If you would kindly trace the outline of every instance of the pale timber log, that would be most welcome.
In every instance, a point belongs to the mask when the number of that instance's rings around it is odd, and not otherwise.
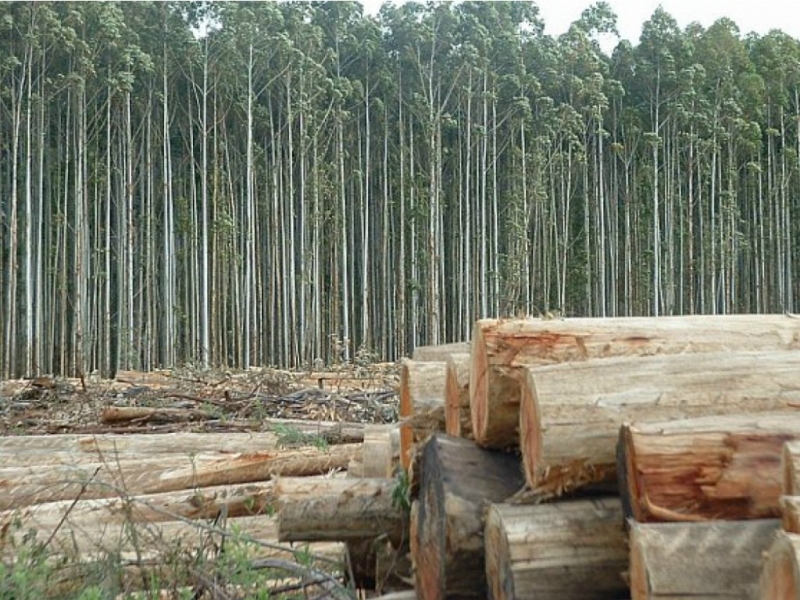
[[[792,496],[800,496],[800,441],[790,441],[785,444],[782,453],[782,490],[784,494]]]
[[[800,352],[788,351],[735,352],[598,359],[529,369],[524,380],[520,420],[521,449],[528,483],[531,488],[558,495],[565,489],[616,478],[615,453],[620,426],[625,422],[654,422],[706,416],[788,410],[792,404],[800,402]]]
[[[780,501],[782,520],[782,526],[785,531],[792,533],[800,534],[800,496],[789,496],[785,495],[780,497]]]
[[[367,478],[382,477],[392,477],[399,461],[399,427],[395,424],[367,424],[364,430],[364,441],[362,445],[361,462],[363,466],[362,476]]]
[[[618,464],[620,491],[627,516],[633,516],[638,522],[683,521],[717,519],[729,520],[779,517],[782,485],[781,455],[785,441],[800,439],[800,411],[704,417],[664,422],[624,424],[620,430]]]
[[[207,452],[190,455],[150,456],[146,458],[125,460],[111,460],[95,463],[83,463],[76,465],[51,465],[27,467],[0,467],[0,510],[34,504],[79,498],[83,500],[118,496],[122,494],[151,494],[210,486],[265,481],[277,476],[301,476],[323,474],[335,469],[344,469],[360,450],[360,444],[334,445],[325,450],[309,449],[243,453]]]
[[[486,570],[490,599],[495,600],[512,600],[516,598],[534,598],[538,600],[607,600],[629,598],[628,586],[621,575],[628,570],[629,557],[628,544],[619,498],[596,498],[530,506],[492,504],[486,514],[485,535]]]
[[[399,415],[401,419],[400,438],[402,467],[407,471],[410,464],[413,445],[423,441],[436,431],[445,431],[444,400],[446,373],[446,363],[442,361],[421,362],[403,358],[401,365]]]
[[[518,443],[517,427],[520,398],[521,368],[543,364],[622,356],[755,350],[800,349],[800,320],[784,315],[744,315],[700,316],[642,317],[499,320],[488,319],[477,321],[473,329],[471,352],[470,399],[474,435],[477,442],[487,447],[511,447]]]
[[[446,362],[445,407],[445,429],[447,434],[456,437],[463,437],[472,440],[472,426],[469,400],[470,358],[468,354],[458,354],[449,356]]]
[[[442,362],[446,361],[448,356],[455,354],[466,354],[470,352],[470,342],[456,342],[452,343],[436,345],[420,346],[414,349],[412,355],[413,361],[424,362]]]
[[[800,536],[796,533],[779,532],[769,549],[765,558],[761,575],[759,593],[759,600],[800,600]]]
[[[486,504],[501,502],[513,495],[522,485],[519,460],[516,456],[496,451],[482,450],[469,441],[439,433],[430,438],[422,448],[418,464],[420,485],[416,515],[411,515],[416,526],[410,531],[417,594],[422,600],[445,598],[487,598],[484,553],[484,512]]]
[[[161,524],[176,521],[213,520],[221,516],[232,518],[270,514],[275,501],[272,482],[191,489],[159,494],[128,496],[90,500],[66,500],[0,511],[0,527],[19,521],[22,525],[22,531],[35,530],[40,540],[49,539],[55,548],[65,552],[73,548],[85,552],[95,551],[99,548],[113,548],[123,542],[131,542],[129,527],[138,526],[161,531]]]
[[[384,536],[396,544],[400,543],[407,525],[402,512],[395,504],[392,495],[397,484],[394,479],[381,478],[359,479],[319,477],[281,477],[275,484],[274,492],[278,502],[278,536],[280,541],[356,541]]]
[[[631,522],[630,539],[630,575],[631,595],[633,600],[718,600],[749,600],[757,596],[763,553],[768,549],[780,527],[780,520],[719,521],[688,523],[652,523],[642,524]]]

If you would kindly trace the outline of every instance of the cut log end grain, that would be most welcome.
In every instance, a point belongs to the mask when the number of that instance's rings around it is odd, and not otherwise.
[[[765,559],[760,581],[759,596],[760,600],[800,600],[800,535],[780,532],[770,547]]]
[[[419,362],[404,358],[401,365],[399,414],[403,423],[400,428],[401,464],[406,471],[411,461],[411,452],[414,444],[426,440],[434,431],[444,431],[445,427],[444,405],[446,373],[446,363],[442,361]]]

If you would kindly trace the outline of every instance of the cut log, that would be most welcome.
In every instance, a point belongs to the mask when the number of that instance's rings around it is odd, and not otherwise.
[[[427,362],[420,362],[407,359],[403,359],[401,367],[399,413],[402,423],[400,429],[401,462],[403,469],[408,470],[411,458],[412,445],[423,441],[436,431],[445,431],[444,398],[446,375],[446,363],[441,361]]]
[[[424,362],[445,362],[448,356],[455,354],[468,354],[470,351],[470,342],[457,342],[447,344],[423,346],[415,348],[412,355],[413,361]]]
[[[800,352],[776,351],[772,352],[736,352],[599,359],[530,369],[526,373],[520,417],[521,447],[528,484],[543,493],[559,495],[563,490],[593,482],[616,479],[615,456],[619,429],[623,422],[654,422],[705,416],[789,410],[791,403],[800,403]]]
[[[365,427],[361,461],[363,468],[363,477],[371,478],[376,477],[392,477],[399,460],[399,427],[395,424],[370,424]]]
[[[206,452],[217,452],[221,454],[262,451],[276,448],[278,437],[272,433],[201,433],[181,432],[156,434],[124,434],[80,435],[68,434],[0,437],[0,466],[5,467],[17,467],[55,465],[66,465],[133,460],[155,456],[188,455]]]
[[[471,420],[469,391],[470,359],[468,354],[457,354],[449,357],[446,363],[445,408],[445,426],[447,434],[456,437],[463,437],[467,439],[472,439],[472,424]]]
[[[787,496],[785,495],[780,498],[780,502],[782,519],[782,528],[786,531],[792,533],[800,534],[800,496]]]
[[[135,525],[149,527],[172,521],[199,520],[212,520],[222,515],[231,518],[269,514],[272,510],[275,498],[272,489],[273,482],[229,486],[218,486],[158,494],[108,498],[104,499],[54,502],[0,512],[0,526],[19,520],[23,532],[33,528],[42,540],[49,539],[55,548],[65,552],[73,548],[83,552],[92,552],[104,547],[114,547],[122,541],[130,541],[128,528]]]
[[[800,442],[795,441],[785,443],[782,453],[782,488],[783,494],[794,496],[800,496]]]
[[[504,501],[521,488],[522,482],[518,457],[510,454],[480,449],[469,441],[436,433],[424,445],[419,458],[420,490],[415,526],[410,533],[415,570],[416,590],[420,599],[461,598],[487,598],[484,553],[484,508],[486,503]]]
[[[107,462],[35,467],[14,467],[0,468],[0,486],[3,490],[0,500],[0,510],[40,503],[79,498],[83,500],[113,497],[125,493],[130,495],[159,493],[199,487],[265,481],[277,476],[298,476],[322,474],[334,469],[344,469],[360,450],[360,444],[332,446],[325,451],[316,449],[228,454],[221,452],[182,456],[154,456],[137,460],[111,460]]]
[[[661,523],[639,524],[631,521],[630,542],[630,569],[632,600],[690,600],[705,599],[748,600],[757,596],[763,553],[767,550],[780,526],[780,520],[764,520],[702,522],[692,523]]]
[[[784,315],[731,315],[719,316],[648,317],[503,320],[480,320],[474,325],[471,349],[470,400],[475,440],[485,447],[510,447],[518,444],[517,432],[520,397],[521,368],[550,363],[622,356],[733,351],[795,349],[800,348],[800,320]]]
[[[539,600],[609,600],[629,597],[628,586],[621,574],[628,570],[629,552],[621,506],[618,497],[589,500],[577,500],[534,506],[491,505],[486,516],[485,539],[486,571],[490,597],[494,600],[512,600],[516,598],[535,598]]]
[[[277,480],[274,491],[279,503],[278,520],[278,536],[280,541],[357,541],[384,536],[399,546],[407,525],[402,512],[394,503],[392,496],[397,483],[394,479],[361,479],[313,477],[291,478],[284,477]]]
[[[793,533],[779,532],[769,549],[764,561],[760,582],[759,595],[760,600],[800,600],[800,535]]]
[[[618,465],[620,491],[627,516],[633,516],[638,522],[681,521],[716,519],[736,520],[780,517],[780,499],[782,482],[781,455],[785,441],[800,439],[800,411],[789,412],[705,417],[667,422],[624,424],[620,431]]]

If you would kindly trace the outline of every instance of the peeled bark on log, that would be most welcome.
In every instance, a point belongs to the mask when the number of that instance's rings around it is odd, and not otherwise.
[[[415,348],[412,355],[413,360],[419,362],[445,362],[448,356],[455,354],[468,354],[470,351],[470,342],[457,342],[447,344],[423,346]]]
[[[759,595],[760,600],[800,600],[800,536],[795,533],[779,532],[769,549],[765,558],[760,580]]]
[[[469,393],[470,359],[468,354],[451,355],[447,360],[446,365],[445,403],[445,429],[447,434],[456,437],[463,437],[467,439],[472,439],[472,428]]]
[[[693,600],[704,599],[749,600],[756,597],[763,553],[769,548],[780,525],[779,520],[751,520],[747,521],[723,521],[688,523],[661,523],[639,524],[631,521],[630,542],[630,569],[632,600]]]
[[[781,455],[785,441],[800,439],[800,412],[789,412],[705,417],[667,422],[624,424],[620,431],[618,465],[620,491],[627,516],[633,516],[638,522],[687,521],[718,519],[735,520],[779,517],[782,478]]]
[[[526,372],[520,416],[521,449],[527,482],[531,488],[546,494],[560,495],[565,489],[616,478],[615,453],[620,426],[625,422],[654,422],[717,415],[785,411],[794,402],[800,402],[800,379],[796,376],[800,365],[800,352],[777,351],[773,352],[736,352],[599,359],[531,369]]]
[[[419,362],[403,358],[401,368],[399,414],[402,422],[400,430],[401,465],[407,471],[411,460],[411,452],[414,444],[422,442],[436,431],[445,431],[444,400],[446,373],[446,363],[440,361],[430,362]]]
[[[313,477],[292,478],[282,477],[276,483],[274,491],[279,503],[278,520],[278,537],[280,541],[357,541],[384,536],[397,545],[401,542],[406,525],[402,511],[394,504],[392,496],[397,484],[396,480],[383,478],[360,479]]]
[[[229,454],[223,452],[181,456],[154,456],[140,459],[120,460],[74,465],[0,468],[0,486],[3,490],[0,500],[0,510],[40,503],[79,498],[83,500],[118,496],[122,493],[132,494],[151,494],[210,486],[265,481],[277,476],[300,476],[322,474],[334,469],[344,469],[361,448],[359,444],[332,446],[326,450],[290,450]]]
[[[420,491],[415,526],[410,532],[418,597],[424,600],[446,598],[487,598],[484,553],[484,507],[486,503],[504,501],[518,491],[522,484],[519,461],[516,456],[501,452],[482,450],[469,441],[440,434],[436,434],[425,443],[420,455]]]
[[[629,550],[619,498],[599,498],[591,500],[576,500],[535,506],[491,505],[486,515],[485,536],[486,569],[490,599],[495,600],[512,600],[516,598],[535,598],[539,600],[611,600],[629,597],[628,586],[621,574],[628,570]]]
[[[520,398],[521,368],[543,364],[622,356],[756,350],[800,349],[800,320],[784,315],[737,315],[715,316],[694,315],[675,317],[644,317],[501,320],[486,319],[477,321],[473,330],[471,350],[470,399],[475,440],[485,447],[512,447],[518,443],[517,429]]]
[[[0,466],[5,467],[17,467],[55,465],[66,465],[133,460],[154,456],[188,455],[206,452],[233,453],[262,451],[276,448],[278,439],[275,434],[255,432],[249,433],[202,433],[181,432],[157,434],[115,434],[77,435],[71,434],[0,437]]]
[[[112,547],[129,538],[128,527],[137,526],[157,529],[161,523],[191,520],[212,520],[221,515],[231,518],[269,514],[276,499],[272,491],[273,482],[204,488],[148,495],[128,496],[91,500],[68,500],[36,505],[0,512],[0,525],[18,520],[22,525],[22,531],[34,529],[41,540],[50,539],[53,545],[65,552],[75,547],[82,552],[96,551],[99,547]]]
[[[791,496],[800,496],[800,441],[790,441],[785,444],[782,453],[782,493]]]

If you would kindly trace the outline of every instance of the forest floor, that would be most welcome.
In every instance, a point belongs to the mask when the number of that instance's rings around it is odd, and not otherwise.
[[[45,377],[18,380],[0,381],[0,436],[67,433],[110,433],[268,431],[272,419],[282,419],[360,423],[390,423],[398,420],[398,403],[399,367],[391,362],[366,365],[340,365],[325,371],[289,371],[267,368],[255,368],[242,372],[200,371],[189,369],[150,372],[120,371],[113,380],[92,377],[68,379]]]

